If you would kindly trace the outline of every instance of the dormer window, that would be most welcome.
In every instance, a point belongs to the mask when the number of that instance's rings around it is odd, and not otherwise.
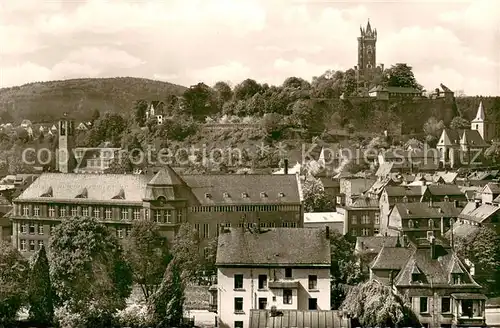
[[[279,198],[280,196],[281,198],[286,196],[285,195],[283,192],[280,192],[279,194]]]
[[[50,187],[39,197],[53,197],[53,191],[52,187]]]
[[[225,192],[223,194],[224,199],[225,198],[230,198],[230,197],[229,193]]]
[[[461,278],[462,274],[458,273],[453,273],[452,276],[452,284],[457,285],[461,284],[461,280],[462,280]]]
[[[444,197],[444,201],[447,202],[449,201],[449,198],[446,194]]]
[[[123,189],[120,189],[116,196],[113,197],[113,199],[121,199],[121,200],[125,199],[125,194]]]
[[[409,216],[411,213],[412,212],[408,209],[406,209],[406,212]]]
[[[267,196],[268,195],[264,192],[261,192],[260,195],[261,198],[266,198]]]
[[[404,203],[408,202],[408,197],[405,195],[403,198],[403,202],[406,202]]]
[[[412,270],[412,276],[411,274],[412,279],[412,283],[417,283],[422,282],[422,273],[415,264]]]
[[[211,198],[211,194],[207,193],[205,193],[205,197],[206,199],[210,199]]]
[[[434,229],[434,221],[431,219],[429,219],[428,222],[428,227],[432,229],[433,227]]]
[[[414,228],[414,224],[413,220],[409,220],[408,223],[408,227],[410,228]]]
[[[242,194],[242,198],[248,198],[248,193],[244,192]]]
[[[76,197],[77,198],[88,198],[88,192],[86,188],[83,188],[78,194]]]

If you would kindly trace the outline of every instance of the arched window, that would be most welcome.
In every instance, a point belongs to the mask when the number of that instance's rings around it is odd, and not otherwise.
[[[429,219],[428,222],[428,227],[430,228],[434,228],[434,221],[431,219]]]
[[[414,228],[414,224],[413,220],[409,220],[408,223],[408,227],[410,228]]]
[[[157,199],[160,204],[163,205],[166,203],[166,198],[163,196],[159,196]]]

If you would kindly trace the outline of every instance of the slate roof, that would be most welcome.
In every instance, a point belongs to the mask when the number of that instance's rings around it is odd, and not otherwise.
[[[442,177],[446,184],[447,183],[454,183],[458,175],[458,173],[454,172],[437,172],[436,175],[438,175]]]
[[[377,256],[372,263],[371,268],[374,269],[400,270],[404,267],[413,252],[415,251],[414,248],[406,247],[383,247]]]
[[[40,177],[31,184],[17,199],[22,200],[44,199],[43,195],[51,188],[52,192],[52,197],[46,199],[51,201],[75,199],[84,186],[88,193],[87,200],[102,201],[123,202],[123,200],[114,200],[113,197],[117,196],[122,188],[124,192],[126,202],[141,202],[148,180],[145,176],[139,175],[111,174],[102,174],[50,173],[43,173]]]
[[[200,203],[204,205],[219,204],[223,205],[238,204],[275,204],[279,203],[286,204],[296,204],[300,203],[299,189],[296,176],[292,175],[223,175],[184,175],[182,177]],[[228,193],[229,197],[224,197],[224,192]],[[246,193],[248,197],[243,197],[242,193]],[[205,194],[210,194],[209,198],[205,197]]]
[[[446,196],[464,195],[464,194],[457,185],[453,184],[440,184],[438,185],[431,185],[427,186],[427,190],[433,195],[438,196]]]
[[[487,204],[483,204],[476,208],[475,204],[473,203],[474,207],[472,209],[471,205],[465,212],[465,209],[460,213],[459,218],[470,220],[481,223],[499,211],[500,207],[493,205]]]
[[[154,177],[147,175],[123,174],[106,174],[44,173],[19,196],[17,200],[40,200],[48,199],[40,196],[52,188],[52,200],[74,201],[82,188],[86,188],[88,193],[87,200],[108,202],[123,189],[125,196],[124,200],[113,200],[113,202],[141,202],[145,196],[148,183],[164,185],[171,184],[178,186],[184,182],[200,204],[206,205],[219,204],[223,205],[238,204],[299,204],[300,200],[297,180],[295,175],[191,175],[179,176],[169,167],[161,169]],[[225,197],[224,193],[227,193],[229,197]]]
[[[486,187],[487,187],[491,190],[492,194],[500,194],[500,183],[492,182],[490,182],[484,187],[483,192],[486,191]]]
[[[265,229],[261,233],[248,231],[241,228],[235,229],[219,234],[216,265],[223,266],[282,266],[306,267],[313,266],[329,267],[331,262],[330,255],[330,244],[326,236],[325,230],[312,228],[307,229],[287,228]]]
[[[270,311],[264,310],[250,310],[250,317],[249,328],[267,328],[271,327],[276,328],[287,328],[291,327],[298,328],[338,328],[347,326],[342,324],[341,317],[336,310],[303,311],[299,310],[280,310],[282,315],[271,318]]]
[[[452,202],[434,202],[431,207],[430,204],[426,202],[409,202],[407,203],[397,203],[394,207],[402,218],[408,219],[417,218],[427,218],[458,217],[462,211],[462,207],[455,207],[455,204]]]
[[[378,209],[379,207],[379,201],[373,198],[363,197],[359,197],[349,206],[345,208],[352,209]]]
[[[464,130],[462,135],[461,138],[461,143],[472,146],[487,147],[488,145],[481,136],[478,130]]]
[[[356,251],[363,253],[378,253],[384,247],[395,247],[398,240],[398,236],[364,236],[360,237],[357,237],[356,242]]]
[[[394,197],[413,196],[422,196],[423,194],[423,187],[419,186],[386,186],[385,189],[389,197]]]
[[[470,288],[481,288],[468,273],[464,266],[455,254],[450,251],[447,251],[436,259],[432,259],[430,255],[430,249],[426,248],[419,248],[414,251],[405,265],[396,278],[395,281],[395,286],[420,286],[446,287],[450,286],[450,275],[454,267],[458,266],[463,272],[467,274],[467,279],[464,279],[460,285],[461,287]],[[422,283],[412,283],[412,272],[415,266],[417,267],[425,277]]]

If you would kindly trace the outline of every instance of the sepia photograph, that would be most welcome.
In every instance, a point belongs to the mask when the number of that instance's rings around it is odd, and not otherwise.
[[[479,0],[0,0],[0,328],[459,328],[500,327],[500,0]]]

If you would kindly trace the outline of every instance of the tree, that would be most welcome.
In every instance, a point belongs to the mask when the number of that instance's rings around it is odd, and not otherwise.
[[[322,112],[314,109],[312,104],[310,100],[297,100],[292,107],[292,116],[298,123],[301,127],[312,133],[319,133],[323,131],[325,127],[324,125],[324,121],[322,118]]]
[[[92,111],[91,119],[90,121],[92,126],[94,126],[94,124],[100,117],[100,111],[98,109],[94,109],[93,113]]]
[[[453,129],[459,130],[460,129],[469,129],[470,127],[470,122],[467,120],[461,117],[458,116],[453,118],[450,124],[450,128]]]
[[[414,75],[411,67],[404,63],[399,63],[392,66],[384,71],[383,83],[391,87],[402,87],[413,88],[418,90],[422,90],[423,88],[417,81]]]
[[[34,172],[35,158],[35,153],[31,151],[25,152],[24,157],[21,152],[14,149],[10,153],[7,158],[8,164],[8,170],[9,174],[13,174],[32,173]]]
[[[221,81],[218,82],[214,84],[213,90],[215,91],[215,96],[217,100],[217,103],[218,111],[222,111],[223,106],[226,102],[230,101],[233,95],[233,92],[231,88],[228,83]]]
[[[137,100],[134,107],[135,120],[139,126],[139,127],[143,127],[145,125],[146,119],[146,113],[148,109],[148,104],[146,100]]]
[[[114,145],[120,145],[123,133],[126,131],[127,122],[125,120],[120,114],[108,113],[103,117],[102,117],[95,123],[94,127],[90,130],[89,139],[89,143],[92,147],[96,147],[100,144],[104,142],[110,142]]]
[[[337,231],[331,231],[330,236],[331,260],[330,276],[331,284],[331,297],[332,307],[336,309],[340,307],[345,298],[348,287],[359,283],[363,278],[357,259],[354,253],[354,243],[349,240]]]
[[[31,271],[31,275],[29,281],[29,320],[38,323],[38,324],[49,325],[53,322],[54,312],[53,290],[50,278],[49,263],[46,254],[45,247],[42,246],[39,251],[35,255]]]
[[[246,79],[239,84],[235,86],[233,96],[235,100],[246,100],[252,97],[257,93],[261,92],[262,90],[262,86],[254,80],[252,79]]]
[[[172,247],[172,256],[180,270],[181,271],[182,279],[186,282],[194,278],[197,274],[200,268],[201,259],[198,247],[199,246],[198,233],[189,223],[182,223],[174,239]]]
[[[500,155],[500,142],[493,141],[491,145],[485,150],[485,157],[494,161],[495,162],[499,159]]]
[[[283,88],[300,89],[309,89],[312,85],[307,81],[301,78],[297,77],[289,77],[284,81],[282,86]]]
[[[8,327],[13,325],[19,310],[25,303],[27,297],[26,290],[26,281],[28,280],[29,266],[27,262],[20,253],[9,244],[6,241],[0,240],[0,326],[4,325]]]
[[[315,178],[310,174],[306,176],[306,177],[304,182],[302,186],[302,191],[304,199],[304,212],[328,212],[333,211],[335,207],[332,201],[325,192],[323,184],[320,180]]]
[[[430,117],[424,124],[423,128],[423,132],[424,132],[426,136],[426,140],[431,147],[435,146],[436,143],[438,138],[439,138],[442,131],[445,127],[444,123],[442,120],[438,121],[435,117]]]
[[[210,277],[215,276],[216,274],[216,265],[215,267],[218,244],[218,238],[219,237],[215,236],[209,241],[207,248],[207,252],[205,260],[203,264],[203,269],[205,273],[205,276]]]
[[[487,226],[482,226],[465,237],[455,237],[454,243],[457,254],[463,260],[467,259],[473,263],[476,271],[475,278],[478,283],[485,287],[488,292],[495,296],[500,295],[500,237],[495,230]]]
[[[262,128],[266,134],[266,135],[275,140],[277,140],[281,138],[284,127],[284,118],[282,115],[275,113],[266,113],[261,120]]]
[[[342,83],[343,85],[342,90],[343,88],[343,93],[347,96],[353,95],[355,94],[357,89],[357,85],[355,73],[354,69],[350,69],[345,72]]]
[[[206,116],[210,116],[213,114],[217,113],[218,110],[215,92],[210,87],[203,83],[197,83],[199,84],[193,85],[184,92],[183,97],[188,114],[190,114],[194,117],[199,120],[204,120]]]
[[[344,91],[344,72],[340,71],[335,71],[329,70],[325,72],[325,73],[318,77],[313,77],[312,88],[312,96],[319,98],[338,98]]]
[[[370,280],[362,284],[351,288],[341,308],[348,313],[351,317],[356,319],[362,327],[418,327],[420,325],[415,315],[405,302],[401,296],[394,294],[391,288],[383,285],[375,280]]]
[[[157,292],[152,297],[149,306],[153,322],[155,323],[157,327],[176,327],[181,324],[183,316],[184,293],[185,287],[182,277],[182,273],[181,264],[174,258],[169,264],[166,270],[161,284]]]
[[[161,236],[159,227],[154,221],[134,221],[130,235],[127,239],[124,246],[125,252],[125,257],[132,269],[134,281],[140,286],[145,299],[148,300],[156,291],[162,280],[163,274],[170,260],[170,256],[166,238]]]
[[[80,315],[88,326],[109,326],[113,315],[116,311],[124,308],[126,299],[131,294],[132,276],[130,268],[124,259],[122,249],[115,235],[110,232],[106,226],[94,218],[84,217],[74,217],[63,220],[56,228],[50,241],[51,265],[51,277],[57,300],[57,305],[64,305],[73,313]]]

